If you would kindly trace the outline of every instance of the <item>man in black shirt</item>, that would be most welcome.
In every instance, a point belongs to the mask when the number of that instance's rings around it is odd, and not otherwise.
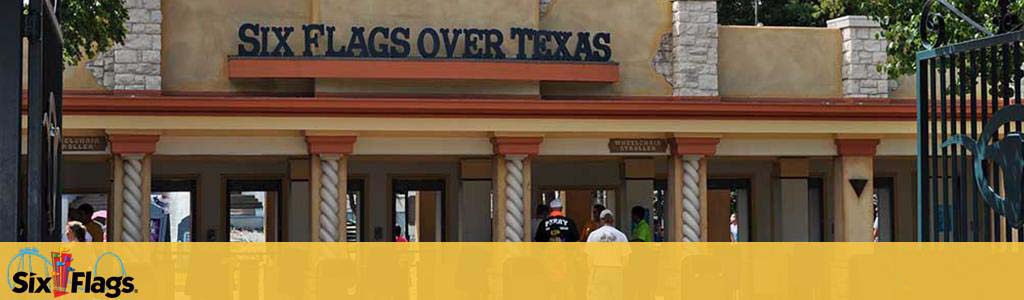
[[[550,213],[546,218],[542,220],[538,226],[534,239],[535,242],[574,242],[579,241],[579,233],[574,221],[564,216],[562,212],[562,204],[560,199],[554,199],[549,204]]]

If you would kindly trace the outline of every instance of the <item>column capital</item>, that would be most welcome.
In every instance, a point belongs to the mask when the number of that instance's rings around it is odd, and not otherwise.
[[[841,29],[854,27],[855,28],[882,28],[879,22],[867,16],[859,15],[850,15],[828,20],[827,21],[827,28],[836,28]]]
[[[543,137],[522,137],[500,136],[491,138],[494,154],[505,155],[521,155],[534,156],[539,154],[540,145],[543,140]]]
[[[719,142],[719,138],[711,137],[672,137],[668,139],[671,145],[670,150],[670,155],[694,155],[713,156],[717,150],[717,146]]]
[[[878,139],[867,139],[863,138],[859,139],[850,139],[838,138],[834,140],[839,156],[875,156],[877,151],[877,146],[881,141]]]
[[[328,136],[317,135],[313,136],[306,136],[306,140],[309,154],[313,155],[322,154],[335,154],[346,155],[351,154],[354,150],[354,145],[357,139],[357,136]]]
[[[160,137],[159,135],[125,134],[111,134],[107,137],[110,144],[111,153],[121,155],[128,154],[153,154],[156,149],[156,145]]]

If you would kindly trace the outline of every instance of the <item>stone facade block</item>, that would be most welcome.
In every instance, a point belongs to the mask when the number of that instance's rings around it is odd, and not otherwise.
[[[125,24],[127,32],[123,43],[87,62],[85,67],[92,73],[98,84],[108,89],[117,90],[160,90],[162,81],[161,72],[161,60],[162,16],[160,0],[125,0],[125,7],[128,11],[129,18]]]
[[[718,96],[718,35],[717,2],[713,0],[674,0],[672,4],[673,19],[672,70],[671,82],[673,87],[673,94],[677,96]]]
[[[857,98],[887,98],[891,89],[889,77],[879,69],[887,60],[886,51],[888,44],[881,36],[881,28],[879,23],[864,16],[847,16],[827,21],[828,27],[839,29],[842,37],[842,76],[844,97]]]

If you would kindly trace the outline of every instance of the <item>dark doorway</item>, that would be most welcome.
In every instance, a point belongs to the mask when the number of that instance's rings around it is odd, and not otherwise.
[[[346,217],[346,240],[351,242],[365,240],[361,228],[364,212],[363,213],[364,195],[364,180],[360,179],[349,179],[347,182],[347,201],[348,201]]]

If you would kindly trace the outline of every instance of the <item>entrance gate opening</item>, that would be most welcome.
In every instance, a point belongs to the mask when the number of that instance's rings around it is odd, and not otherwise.
[[[171,180],[156,180],[152,181],[150,211],[150,242],[190,242],[195,240],[196,234],[195,220],[197,204],[197,194],[196,181],[189,179],[175,179]]]
[[[229,179],[226,184],[227,188],[226,192],[228,200],[224,212],[227,216],[224,221],[227,232],[226,237],[229,242],[256,242],[275,241],[279,240],[277,227],[280,222],[280,214],[276,211],[283,194],[281,180],[239,180]]]
[[[397,179],[392,182],[393,196],[393,207],[391,217],[394,225],[392,229],[391,240],[396,241],[404,239],[410,242],[439,242],[445,240],[445,181],[441,179],[407,180],[402,179]]]

